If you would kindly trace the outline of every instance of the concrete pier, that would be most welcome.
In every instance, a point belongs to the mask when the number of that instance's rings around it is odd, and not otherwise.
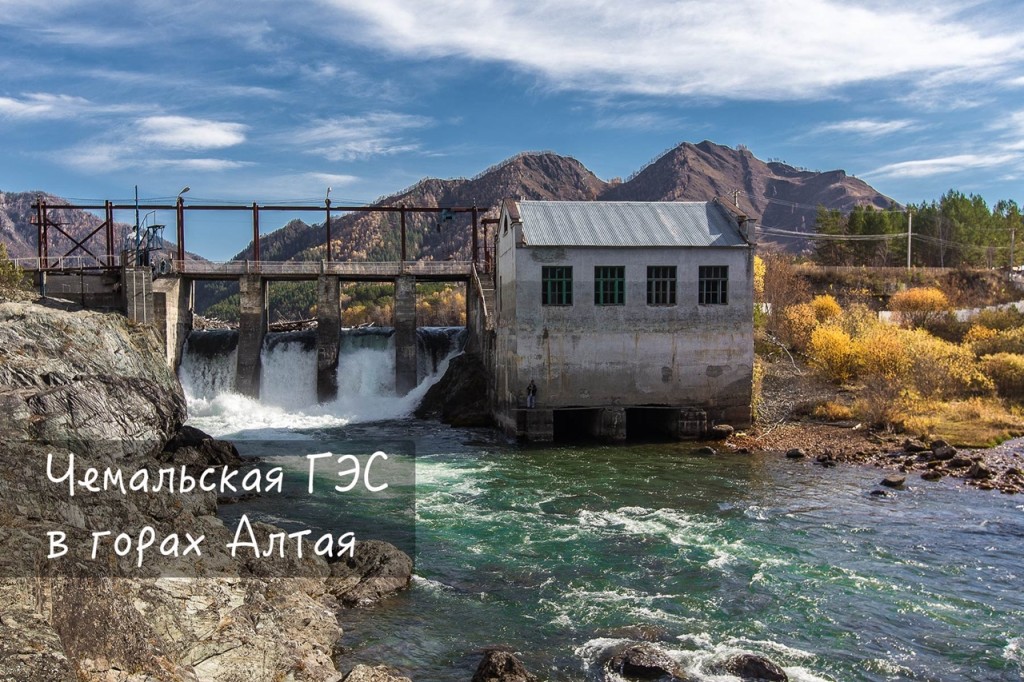
[[[194,285],[191,281],[175,276],[157,278],[153,283],[154,310],[156,326],[164,341],[167,363],[172,369],[176,369],[180,363],[183,347],[193,326],[193,315]]]
[[[332,276],[320,276],[317,281],[317,391],[318,401],[322,403],[331,401],[337,397],[337,373],[339,354],[341,318],[340,297],[340,279]]]
[[[396,364],[396,394],[405,395],[417,385],[417,351],[415,277],[410,276],[401,276],[395,280],[395,296],[394,317]]]
[[[150,324],[154,322],[153,284],[152,271],[147,266],[143,268],[124,268],[123,273],[123,298],[125,315],[130,321],[142,324]]]
[[[623,408],[605,408],[599,411],[596,435],[600,438],[615,442],[625,441],[627,437],[627,427],[626,410]]]
[[[239,279],[240,299],[239,337],[237,351],[236,390],[243,395],[258,398],[260,393],[261,352],[265,335],[268,330],[268,295],[267,282],[258,275],[244,275]]]

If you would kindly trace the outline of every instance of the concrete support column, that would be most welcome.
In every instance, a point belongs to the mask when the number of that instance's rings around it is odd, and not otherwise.
[[[683,408],[673,414],[670,420],[669,427],[670,435],[679,440],[692,439],[702,436],[707,430],[707,415],[705,411],[693,408]]]
[[[598,437],[612,441],[623,441],[627,439],[626,418],[626,412],[624,408],[605,408],[599,411],[598,420]]]
[[[161,277],[154,281],[154,304],[157,327],[164,341],[167,363],[172,369],[176,369],[180,363],[183,347],[192,328],[193,320],[193,297],[194,283],[178,276]]]
[[[520,434],[529,442],[550,442],[554,440],[554,411],[549,409],[532,408],[519,411]]]
[[[147,268],[124,268],[122,277],[124,309],[126,315],[130,321],[138,323],[149,324],[154,322],[153,283],[151,270]]]
[[[236,392],[258,399],[260,392],[261,352],[265,334],[268,329],[268,295],[267,282],[258,275],[244,275],[239,279],[240,291],[240,304],[239,337],[237,349]]]
[[[411,276],[400,276],[395,283],[395,295],[394,318],[396,362],[396,394],[405,395],[417,385],[417,351],[415,278]]]
[[[338,277],[323,275],[317,279],[317,391],[319,403],[329,402],[337,397],[337,372],[339,353],[341,319],[340,296],[340,282]]]

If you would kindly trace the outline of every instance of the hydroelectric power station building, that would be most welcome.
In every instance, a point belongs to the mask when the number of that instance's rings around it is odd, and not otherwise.
[[[506,431],[532,440],[550,440],[559,433],[623,440],[633,431],[679,438],[698,435],[716,422],[741,427],[750,424],[753,358],[753,250],[747,218],[722,202],[504,201],[496,231],[495,306],[492,391],[496,419]],[[532,380],[536,388],[535,407],[528,406],[527,388]]]

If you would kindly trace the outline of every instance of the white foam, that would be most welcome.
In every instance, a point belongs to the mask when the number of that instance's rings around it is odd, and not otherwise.
[[[1024,671],[1024,637],[1016,637],[1009,640],[1003,651],[1003,657],[1007,660],[1016,664]]]
[[[263,439],[294,438],[299,437],[287,431],[338,427],[353,423],[398,419],[410,416],[429,388],[442,377],[454,352],[439,365],[437,374],[429,376],[405,396],[396,396],[394,385],[394,351],[390,349],[361,349],[345,354],[338,363],[338,398],[320,405],[316,401],[315,352],[303,349],[299,343],[281,343],[264,355],[262,400],[257,400],[223,389],[222,383],[196,381],[204,375],[196,373],[194,365],[182,365],[182,383],[188,403],[190,423],[215,436],[253,437]],[[211,370],[207,374],[218,377],[222,374]]]

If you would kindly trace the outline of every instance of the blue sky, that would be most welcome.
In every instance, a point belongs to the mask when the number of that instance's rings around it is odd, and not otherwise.
[[[137,183],[144,198],[171,199],[187,184],[189,201],[321,201],[329,185],[335,202],[367,203],[427,176],[471,176],[518,151],[547,149],[577,158],[604,179],[627,175],[682,141],[745,145],[758,157],[814,170],[844,169],[902,203],[935,199],[951,187],[997,199],[1024,200],[1024,3],[854,0],[645,1],[641,3],[565,0],[321,0],[302,2],[107,2],[91,0],[0,0],[0,191],[41,190],[81,200],[128,199]],[[188,247],[212,258],[226,257],[245,245],[245,227],[231,224],[192,236]]]

